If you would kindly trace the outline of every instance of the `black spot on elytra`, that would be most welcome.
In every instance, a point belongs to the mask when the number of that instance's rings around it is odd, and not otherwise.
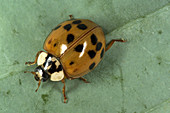
[[[80,45],[76,46],[75,51],[80,52],[82,52],[83,48],[83,44],[78,44]]]
[[[90,70],[94,68],[95,64],[95,62],[93,62],[89,67]]]
[[[76,24],[82,23],[81,22],[81,20],[76,20],[71,23]]]
[[[80,24],[76,27],[78,28],[82,30],[88,29],[86,28],[88,27],[84,24]]]
[[[102,45],[101,41],[100,43],[99,41],[96,46],[96,50],[99,51],[101,49]]]
[[[94,46],[97,42],[97,38],[93,33],[91,36],[91,42]]]
[[[103,48],[100,55],[100,58],[102,58],[104,54],[104,48]]]
[[[95,57],[96,53],[94,50],[89,50],[88,52],[88,56],[89,55],[91,59]]]
[[[64,26],[64,29],[68,31],[71,29],[71,24],[68,24]]]
[[[74,64],[73,60],[72,62],[71,60],[70,65]]]
[[[54,47],[56,47],[56,43],[55,42]]]
[[[52,30],[56,30],[61,27],[61,25],[59,25],[57,26]]]
[[[68,34],[67,37],[67,42],[69,43],[73,41],[74,39],[74,35],[70,34]]]

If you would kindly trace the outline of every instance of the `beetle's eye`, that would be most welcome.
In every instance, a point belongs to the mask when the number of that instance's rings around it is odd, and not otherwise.
[[[43,78],[42,77],[43,82],[47,81],[50,77],[45,71],[42,76]]]
[[[40,80],[37,74],[35,77],[34,75],[35,80],[38,81]]]

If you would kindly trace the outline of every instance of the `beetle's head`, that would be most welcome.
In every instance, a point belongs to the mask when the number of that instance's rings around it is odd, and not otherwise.
[[[49,79],[52,81],[61,81],[64,77],[64,72],[61,64],[59,60],[54,56],[45,52],[41,52],[38,57],[37,60],[37,64],[38,66],[36,67],[34,72],[30,72],[33,74],[34,74],[34,76],[35,80],[39,81],[40,80],[45,81]]]
[[[40,66],[39,66],[35,68],[35,71],[34,76],[35,80],[39,81],[40,80],[44,82],[45,81],[49,79],[50,77],[50,75],[44,71],[44,69]]]

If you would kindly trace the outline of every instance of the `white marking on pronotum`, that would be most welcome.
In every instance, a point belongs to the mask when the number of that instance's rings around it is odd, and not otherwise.
[[[37,65],[41,65],[46,61],[47,53],[43,52],[39,54],[41,55],[38,56],[37,62]]]
[[[50,78],[51,81],[59,81],[63,79],[64,78],[64,74],[63,69],[62,71],[56,72],[53,73]]]
[[[51,57],[49,57],[46,62],[46,64],[44,68],[44,70],[47,70],[48,65],[49,67],[49,62],[51,61]]]
[[[61,54],[63,54],[67,48],[68,47],[64,44],[62,44],[60,50],[61,48],[60,52],[61,50]]]
[[[86,40],[83,44],[83,49],[79,56],[79,58],[83,56],[85,49],[87,45],[87,44]]]

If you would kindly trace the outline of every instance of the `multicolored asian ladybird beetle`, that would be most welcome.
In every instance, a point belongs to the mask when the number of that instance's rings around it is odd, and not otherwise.
[[[44,49],[48,52],[40,51],[37,54],[34,62],[27,62],[24,64],[33,65],[37,63],[38,67],[36,68],[34,72],[31,72],[25,71],[25,73],[32,73],[37,81],[39,81],[37,90],[35,91],[37,92],[42,81],[44,82],[49,79],[52,81],[63,81],[61,82],[64,83],[63,91],[64,101],[65,104],[67,102],[67,98],[65,94],[65,79],[74,79],[78,78],[82,80],[86,83],[88,83],[88,81],[81,76],[83,76],[94,69],[96,67],[103,57],[105,52],[110,48],[115,41],[122,42],[126,42],[123,40],[111,40],[106,47],[105,41],[105,37],[101,27],[93,22],[89,20],[85,19],[74,19],[71,14],[70,16],[70,20],[64,22],[55,27],[49,35],[45,41],[44,45]]]

